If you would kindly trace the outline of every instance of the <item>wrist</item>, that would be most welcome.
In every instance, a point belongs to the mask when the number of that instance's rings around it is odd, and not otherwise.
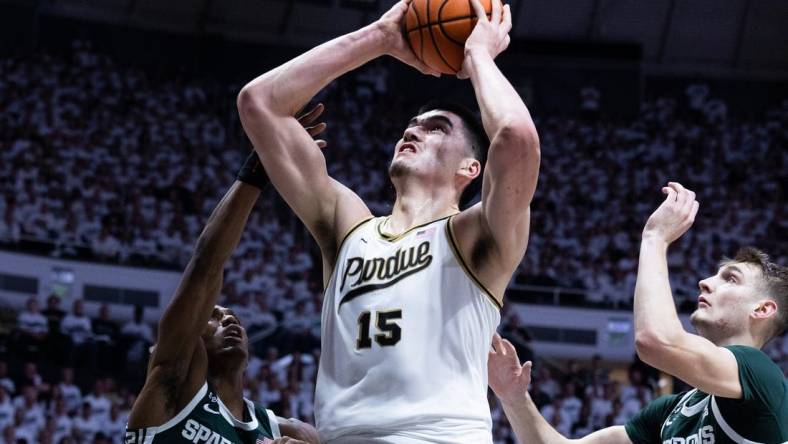
[[[505,408],[517,408],[522,406],[530,400],[530,396],[527,390],[523,392],[517,392],[509,394],[503,397],[499,397],[501,405]]]
[[[667,249],[669,243],[665,239],[662,235],[654,231],[649,231],[642,232],[642,240],[641,242],[643,246],[650,246],[660,248]]]
[[[464,49],[464,57],[470,61],[475,61],[488,60],[492,62],[493,58],[484,46],[476,44],[478,45],[466,45]]]
[[[269,179],[262,165],[256,152],[253,150],[249,155],[241,168],[237,174],[237,179],[242,182],[255,187],[262,191],[269,184]]]
[[[389,23],[378,20],[360,30],[369,40],[373,52],[376,56],[391,55],[391,50],[393,49],[401,31],[398,27],[396,29]]]
[[[479,63],[494,63],[493,59],[487,50],[483,46],[473,45],[465,45],[463,67],[469,77],[473,78],[473,73],[477,71]]]

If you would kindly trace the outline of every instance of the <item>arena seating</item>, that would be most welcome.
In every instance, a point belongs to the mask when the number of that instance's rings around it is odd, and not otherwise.
[[[237,169],[250,149],[238,122],[234,98],[240,86],[157,75],[117,64],[110,56],[93,51],[89,41],[75,41],[71,54],[0,60],[0,248],[139,266],[182,268],[210,211],[233,180]],[[536,116],[543,149],[539,188],[532,206],[532,230],[528,250],[515,278],[515,282],[587,289],[587,306],[629,308],[634,288],[639,233],[648,215],[662,198],[658,187],[673,178],[697,191],[702,210],[693,229],[670,251],[671,277],[676,299],[685,309],[694,306],[699,279],[715,272],[719,258],[748,243],[768,249],[779,263],[787,261],[785,187],[788,182],[788,100],[756,121],[738,121],[705,85],[693,83],[683,95],[644,102],[638,116],[628,121],[612,121],[594,107],[576,118]],[[108,315],[91,321],[75,307],[41,309],[31,302],[18,318],[13,359],[0,360],[0,443],[10,442],[13,433],[32,442],[122,442],[121,430],[139,384],[152,332],[139,324],[115,326]],[[274,408],[281,415],[310,420],[318,354],[321,299],[314,246],[297,220],[272,191],[263,196],[227,269],[223,298],[261,338],[248,370],[247,395]],[[377,215],[387,213],[394,195],[386,175],[394,142],[415,110],[388,90],[386,65],[376,63],[333,84],[317,98],[326,104],[328,172],[357,192]],[[567,436],[582,436],[590,430],[625,421],[655,394],[648,370],[633,363],[628,384],[618,385],[600,368],[535,366],[533,394],[545,417]],[[492,397],[496,443],[515,442],[498,405]],[[784,336],[770,343],[767,352],[788,372],[788,341]],[[523,327],[508,317],[501,329],[515,332]],[[114,356],[113,366],[88,365],[105,361]],[[278,324],[283,315],[289,318],[288,328]]]

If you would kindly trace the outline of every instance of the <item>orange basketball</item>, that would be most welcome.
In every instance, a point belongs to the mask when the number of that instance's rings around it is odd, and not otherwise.
[[[464,43],[473,30],[477,20],[476,15],[470,0],[414,0],[410,3],[407,13],[405,23],[405,33],[410,46],[418,58],[430,67],[445,74],[456,74],[461,68],[464,56]],[[492,5],[490,0],[480,0],[489,18]]]

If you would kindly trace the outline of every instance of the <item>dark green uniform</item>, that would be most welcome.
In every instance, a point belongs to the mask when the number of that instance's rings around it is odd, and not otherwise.
[[[160,426],[141,429],[126,429],[125,444],[163,444],[174,443],[183,444],[189,442],[196,444],[263,444],[281,435],[274,414],[257,404],[245,399],[246,407],[242,421],[235,419],[217,396],[210,384],[206,382],[187,406],[168,422]]]
[[[696,389],[682,394],[663,396],[653,401],[626,424],[626,431],[633,444],[724,444],[730,443],[745,444],[763,443],[768,444],[780,444],[788,441],[788,385],[779,367],[763,352],[755,348],[744,346],[727,346],[738,362],[739,378],[742,390],[742,399],[734,399],[711,396]]]

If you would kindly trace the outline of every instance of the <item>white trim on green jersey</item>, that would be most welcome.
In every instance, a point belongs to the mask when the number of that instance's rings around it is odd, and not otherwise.
[[[711,396],[711,409],[714,416],[718,424],[725,434],[733,441],[737,444],[764,444],[757,442],[748,440],[737,433],[733,429],[727,422],[723,417],[716,402],[715,396]]]

